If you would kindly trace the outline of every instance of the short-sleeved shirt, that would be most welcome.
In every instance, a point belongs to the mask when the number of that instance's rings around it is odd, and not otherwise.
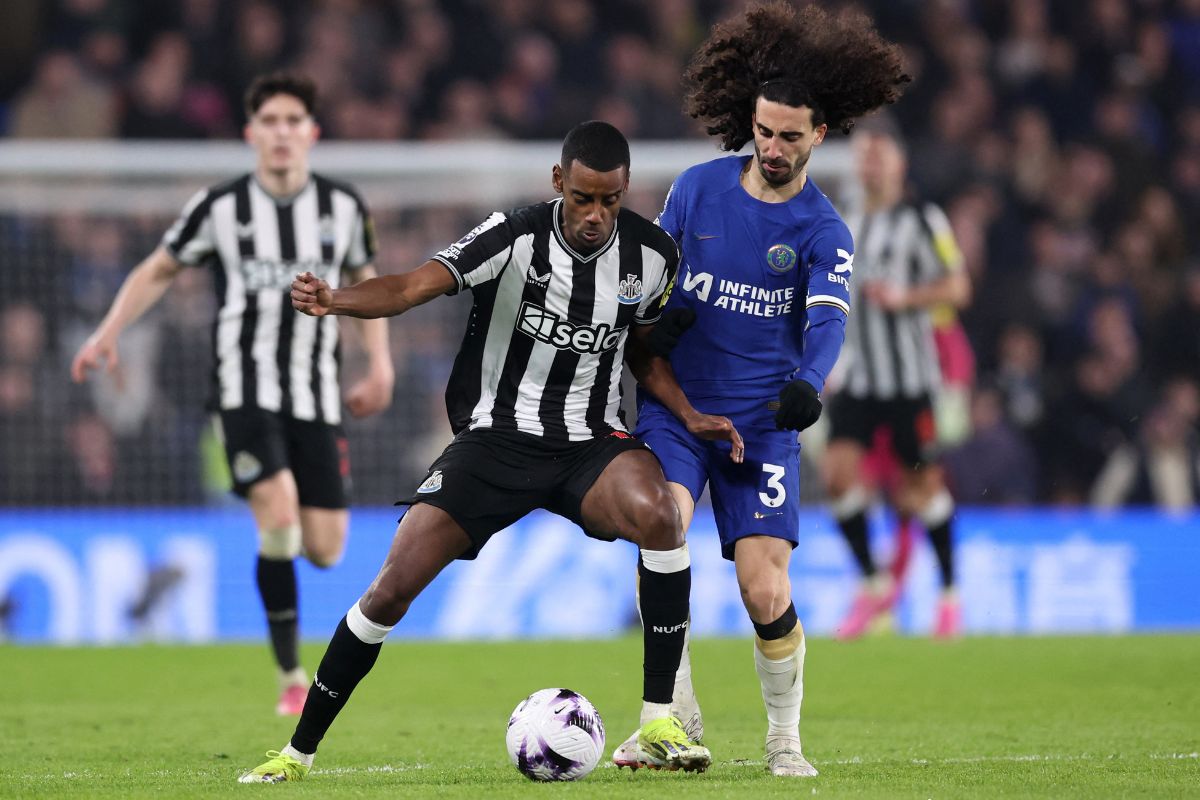
[[[655,323],[661,314],[661,302],[678,266],[678,250],[670,237],[652,223],[625,208],[620,211],[611,237],[593,252],[580,254],[567,241],[562,230],[561,199],[491,216],[459,241],[433,256],[455,277],[455,292],[469,287],[475,299],[463,344],[457,356],[445,396],[453,430],[484,428],[515,430],[551,439],[582,441],[626,429],[620,412],[622,363],[625,344],[631,325]]]
[[[918,398],[936,393],[940,389],[941,377],[930,309],[918,308],[889,311],[859,296],[864,282],[878,282],[906,289],[939,281],[949,273],[962,269],[963,261],[945,214],[933,203],[918,207],[903,203],[868,215],[856,214],[847,220],[859,246],[853,304],[855,309],[848,326],[842,357],[845,370],[844,391],[856,398],[885,400]]]
[[[338,378],[338,321],[334,316],[312,317],[292,309],[289,285],[298,273],[309,271],[338,288],[343,270],[355,270],[370,263],[376,251],[369,210],[354,188],[313,173],[305,188],[292,197],[280,200],[267,192],[250,173],[197,193],[162,240],[170,255],[186,266],[211,266],[219,305],[214,333],[214,404],[218,409],[259,408],[307,421],[341,422],[341,402]]]

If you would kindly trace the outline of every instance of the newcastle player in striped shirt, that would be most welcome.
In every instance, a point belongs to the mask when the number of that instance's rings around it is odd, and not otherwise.
[[[940,565],[942,592],[934,626],[934,636],[951,637],[960,633],[961,615],[955,588],[952,536],[954,505],[935,455],[936,431],[932,402],[942,382],[931,313],[938,308],[962,308],[970,301],[971,285],[945,214],[934,204],[914,205],[904,199],[907,163],[901,132],[891,116],[869,118],[852,140],[864,193],[864,209],[847,220],[858,248],[854,305],[840,362],[844,367],[843,387],[831,406],[830,440],[822,465],[832,509],[863,575],[863,585],[838,633],[841,639],[862,635],[877,617],[885,616],[897,601],[909,550],[908,519],[915,517],[926,529]],[[881,428],[890,434],[890,456],[899,462],[898,476],[888,498],[901,518],[897,554],[890,568],[877,573],[868,540],[865,455],[876,455],[876,433]]]
[[[298,715],[306,698],[308,679],[298,660],[297,592],[294,559],[301,554],[317,567],[332,567],[342,556],[348,524],[349,460],[341,424],[337,320],[313,318],[291,308],[289,287],[297,270],[313,272],[335,287],[344,279],[355,282],[374,277],[371,217],[355,189],[308,171],[308,152],[320,133],[313,117],[317,89],[309,79],[284,72],[259,77],[247,91],[245,139],[258,151],[255,171],[196,194],[160,246],[129,274],[104,321],[77,354],[71,372],[79,382],[103,360],[110,372],[118,368],[118,338],[121,331],[152,307],[183,268],[211,268],[219,307],[214,327],[214,405],[218,410],[236,493],[248,499],[258,527],[257,582],[265,608],[281,683],[279,714]],[[380,412],[390,404],[394,378],[384,320],[362,321],[362,338],[370,358],[370,375],[348,392],[347,405],[355,417]]]
[[[666,232],[620,205],[628,186],[629,148],[619,130],[603,122],[588,122],[574,128],[564,142],[560,166],[553,167],[553,187],[563,198],[493,216],[415,271],[336,290],[312,274],[299,275],[292,294],[295,307],[320,318],[334,313],[369,318],[395,315],[440,296],[470,289],[475,302],[447,389],[447,405],[455,437],[411,497],[379,576],[343,618],[317,670],[304,712],[288,745],[239,780],[247,783],[298,780],[308,772],[320,741],[360,680],[371,670],[384,640],[418,594],[455,558],[474,558],[491,536],[539,507],[577,522],[592,538],[629,540],[641,548],[638,569],[644,625],[643,722],[637,755],[645,766],[702,771],[710,763],[709,751],[688,740],[678,719],[670,715],[674,677],[680,662],[689,615],[690,563],[678,512],[655,456],[626,430],[619,413],[621,365],[628,347],[633,374],[698,436],[732,442],[732,458],[741,458],[741,441],[728,418],[700,415],[687,402],[666,360],[649,355],[662,301],[678,265],[678,250]]]

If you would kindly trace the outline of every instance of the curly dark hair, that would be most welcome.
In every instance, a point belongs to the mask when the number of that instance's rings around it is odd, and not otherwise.
[[[705,131],[721,138],[724,150],[735,151],[754,138],[750,120],[759,96],[794,107],[805,106],[811,108],[814,127],[825,124],[849,134],[856,118],[896,101],[911,77],[902,72],[900,47],[880,37],[868,15],[850,9],[833,15],[812,4],[798,13],[786,2],[754,6],[742,17],[717,24],[694,57],[685,76],[691,87],[684,104],[688,115],[706,121]]]

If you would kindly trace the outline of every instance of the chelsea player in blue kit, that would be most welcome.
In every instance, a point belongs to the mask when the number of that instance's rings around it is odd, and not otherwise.
[[[694,59],[688,75],[695,87],[688,98],[690,114],[709,121],[708,132],[721,136],[723,149],[734,151],[753,141],[754,155],[721,158],[688,170],[675,181],[658,222],[681,248],[681,267],[650,344],[662,355],[668,353],[678,382],[697,411],[729,417],[744,439],[744,458],[730,459],[730,444],[701,440],[656,399],[640,391],[637,435],[659,458],[686,529],[705,486],[709,486],[724,558],[734,561],[741,595],[756,632],[754,658],[768,715],[767,769],[779,776],[812,776],[818,774],[801,753],[799,723],[805,642],[791,596],[788,567],[799,524],[799,446],[796,432],[814,424],[821,414],[820,391],[840,352],[848,313],[854,248],[850,233],[833,206],[805,172],[809,157],[831,126],[848,132],[854,118],[895,100],[908,77],[902,74],[898,49],[880,38],[867,19],[856,13],[829,15],[812,5],[799,14],[781,3],[753,9],[742,19],[717,26]],[[686,653],[676,680],[673,710],[694,742],[704,737]],[[634,736],[613,753],[617,765],[635,767]]]

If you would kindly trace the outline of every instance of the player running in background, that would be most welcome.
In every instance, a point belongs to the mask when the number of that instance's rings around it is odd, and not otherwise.
[[[658,222],[683,250],[680,276],[667,304],[661,337],[680,331],[694,314],[695,327],[680,338],[670,358],[680,384],[698,410],[730,417],[745,438],[744,462],[731,463],[723,445],[693,436],[659,401],[641,392],[637,434],[658,454],[686,529],[706,484],[710,487],[723,556],[735,563],[741,595],[756,632],[754,658],[767,711],[767,769],[779,776],[811,776],[817,773],[801,754],[799,723],[805,643],[792,598],[787,566],[799,534],[799,432],[816,422],[821,412],[820,390],[842,347],[854,248],[849,231],[823,193],[805,173],[809,158],[830,127],[848,131],[855,118],[895,99],[909,78],[901,72],[899,48],[881,39],[867,18],[855,13],[829,15],[812,5],[799,13],[777,2],[715,27],[690,66],[688,108],[732,152],[753,141],[754,155],[725,157],[690,169],[676,180]],[[675,709],[694,740],[702,738],[703,728],[686,652],[675,685]],[[615,763],[635,767],[636,733],[614,751]]]
[[[640,546],[638,573],[645,624],[642,725],[636,756],[643,766],[703,771],[710,763],[709,751],[688,740],[671,709],[673,685],[684,647],[689,606],[690,562],[679,516],[657,459],[642,442],[626,433],[620,414],[620,379],[626,342],[647,340],[660,316],[662,299],[677,270],[679,252],[669,235],[620,204],[628,188],[629,148],[619,130],[603,122],[587,122],[568,133],[552,184],[564,198],[493,216],[418,269],[335,291],[309,273],[297,278],[292,295],[296,308],[317,316],[340,314],[368,318],[395,315],[440,296],[471,288],[475,302],[446,391],[447,408],[455,436],[412,497],[378,577],[340,623],[314,677],[305,710],[287,747],[241,778],[241,782],[275,782],[301,779],[311,766],[317,746],[358,683],[374,665],[383,641],[417,596],[453,559],[473,559],[492,535],[540,507],[570,518],[594,538],[628,540]],[[741,440],[728,419],[695,413],[662,358],[641,358],[633,366],[636,378],[684,420],[691,434],[731,442],[733,458],[741,458]]]
[[[858,248],[852,314],[843,355],[845,370],[842,389],[831,404],[831,439],[824,455],[822,470],[836,519],[864,576],[863,584],[837,635],[842,638],[860,637],[875,618],[889,612],[898,596],[907,555],[907,520],[916,517],[926,528],[940,564],[942,589],[934,629],[938,637],[955,636],[961,631],[961,615],[954,584],[952,537],[954,502],[946,487],[942,468],[933,460],[936,431],[932,401],[942,381],[930,310],[939,306],[965,307],[971,298],[971,286],[946,216],[936,205],[915,206],[905,200],[907,161],[900,131],[890,116],[867,120],[852,140],[858,171],[865,193],[863,211],[848,220]],[[870,551],[866,515],[869,499],[863,468],[864,455],[875,447],[879,428],[885,429],[900,469],[890,499],[902,521],[897,559],[890,570],[877,571]]]
[[[156,250],[129,274],[104,320],[79,351],[72,366],[73,378],[81,383],[104,360],[109,373],[118,369],[118,335],[157,302],[183,268],[209,267],[213,272],[218,308],[214,329],[214,399],[237,495],[248,499],[258,527],[257,583],[265,609],[281,685],[278,714],[299,715],[307,693],[308,678],[299,663],[297,584],[293,559],[302,555],[319,568],[331,567],[342,558],[348,526],[349,460],[342,426],[338,365],[339,329],[336,319],[315,319],[291,308],[289,296],[295,272],[309,270],[334,285],[373,278],[374,235],[366,206],[354,188],[310,172],[307,154],[320,133],[312,115],[317,101],[315,85],[306,77],[278,72],[255,79],[247,93],[245,139],[258,151],[255,171],[196,194]],[[369,375],[347,393],[346,403],[357,418],[385,410],[391,402],[394,378],[385,320],[361,322],[362,339],[370,361]]]

